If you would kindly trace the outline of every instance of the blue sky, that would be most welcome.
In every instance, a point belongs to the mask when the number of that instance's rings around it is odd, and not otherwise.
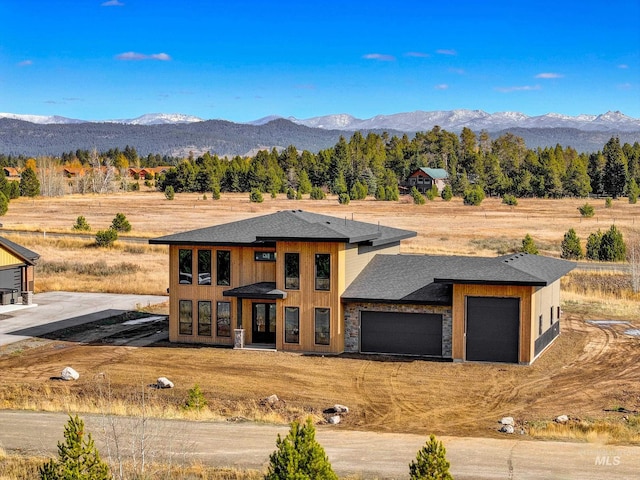
[[[640,0],[588,1],[429,1],[425,0],[363,1],[153,0],[0,0],[0,112],[62,116],[91,120],[131,118],[154,112],[191,114],[206,119],[248,121],[272,114],[302,118],[345,112],[360,118],[418,110],[480,109],[488,112],[519,111],[531,116],[554,112],[568,115],[597,114],[616,109],[639,119],[640,113]]]

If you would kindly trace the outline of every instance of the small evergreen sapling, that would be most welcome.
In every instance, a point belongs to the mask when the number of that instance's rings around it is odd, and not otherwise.
[[[410,471],[410,480],[454,480],[449,471],[450,464],[446,457],[446,450],[442,443],[432,434],[422,449],[418,451],[416,459],[410,463],[409,467]]]
[[[131,225],[123,213],[117,213],[112,222],[111,228],[117,232],[128,232],[132,229]]]
[[[107,464],[102,461],[90,433],[85,436],[84,422],[77,416],[70,417],[64,432],[65,442],[58,442],[58,460],[51,459],[39,469],[40,480],[107,480],[112,478]]]
[[[579,238],[573,228],[565,233],[563,240],[561,244],[561,258],[566,259],[572,260],[573,259],[578,260],[583,258],[583,253]]]
[[[413,199],[414,204],[419,205],[425,204],[425,197],[419,192],[415,186],[411,189],[410,193]]]
[[[539,253],[536,245],[532,237],[528,234],[527,233],[522,241],[522,247],[521,251],[525,253],[537,255]]]
[[[90,231],[91,229],[90,225],[87,222],[85,217],[83,216],[78,216],[75,223],[72,228],[76,231]]]
[[[263,479],[268,480],[339,480],[334,472],[322,446],[315,439],[315,429],[310,417],[303,426],[294,420],[287,436],[282,439],[279,434],[276,443],[277,448],[270,456],[270,461],[267,473]]]

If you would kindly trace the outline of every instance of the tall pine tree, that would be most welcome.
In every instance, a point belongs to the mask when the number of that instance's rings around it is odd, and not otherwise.
[[[621,147],[618,137],[612,137],[603,148],[603,154],[606,161],[603,174],[603,183],[605,192],[615,199],[623,194],[627,181],[627,160]]]

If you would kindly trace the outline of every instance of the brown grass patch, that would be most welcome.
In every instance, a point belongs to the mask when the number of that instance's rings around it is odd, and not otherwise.
[[[529,427],[528,432],[531,437],[543,439],[556,439],[580,441],[605,444],[640,444],[640,416],[634,415],[595,419],[571,419],[568,423],[544,422],[533,422]]]

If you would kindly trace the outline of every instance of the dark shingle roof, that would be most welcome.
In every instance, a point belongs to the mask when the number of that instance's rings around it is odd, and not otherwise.
[[[377,255],[343,293],[342,299],[348,301],[361,301],[407,303],[422,303],[451,305],[451,286],[455,283],[465,283],[507,285],[546,286],[560,278],[575,267],[575,263],[543,256],[520,253],[514,255],[492,258],[454,256],[404,255]]]
[[[271,243],[278,241],[330,241],[350,243],[358,243],[365,242],[374,246],[381,245],[416,236],[416,232],[307,212],[300,210],[286,210],[271,214],[215,226],[189,231],[152,239],[148,242],[155,244],[243,245]]]
[[[0,245],[13,254],[20,258],[26,263],[30,265],[34,265],[41,256],[37,253],[32,251],[5,238],[0,236]]]

